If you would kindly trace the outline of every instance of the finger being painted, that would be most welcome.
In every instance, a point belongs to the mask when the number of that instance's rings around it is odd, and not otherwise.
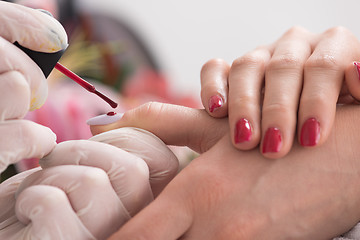
[[[219,140],[228,130],[228,124],[227,119],[217,119],[210,116],[203,110],[189,108],[181,106],[154,102],[150,102],[133,109],[118,117],[119,113],[113,116],[104,115],[88,120],[88,124],[91,126],[91,130],[94,135],[117,128],[126,127],[134,127],[144,129],[158,136],[164,143],[168,145],[187,146],[198,152],[205,152]]]

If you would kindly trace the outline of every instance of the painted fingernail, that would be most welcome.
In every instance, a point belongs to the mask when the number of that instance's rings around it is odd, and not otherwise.
[[[356,68],[358,75],[359,81],[360,79],[360,63],[358,62],[354,62],[354,64],[356,67]]]
[[[244,142],[252,140],[251,139],[252,133],[250,124],[248,120],[244,118],[242,118],[236,123],[235,130],[235,139],[234,139],[236,144]]]
[[[302,127],[300,135],[300,142],[302,146],[315,146],[318,142],[320,138],[320,123],[314,118],[308,118],[310,119],[306,120]]]
[[[216,109],[220,108],[223,104],[223,100],[219,95],[215,95],[211,97],[210,96],[209,103],[209,110],[211,113],[215,111]]]
[[[105,125],[113,123],[121,119],[123,115],[123,113],[107,112],[109,113],[101,115],[88,119],[86,123],[89,125]]]
[[[262,153],[275,153],[280,151],[282,144],[282,139],[280,130],[277,128],[269,128],[266,132],[263,141]]]

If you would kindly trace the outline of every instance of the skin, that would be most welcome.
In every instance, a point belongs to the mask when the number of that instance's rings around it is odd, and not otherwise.
[[[271,160],[266,158],[257,150],[242,152],[233,147],[228,129],[227,119],[218,120],[210,117],[204,111],[157,103],[149,103],[126,113],[122,119],[113,124],[105,126],[93,126],[92,130],[94,134],[114,128],[129,126],[141,127],[157,135],[168,144],[186,145],[203,153],[174,178],[159,196],[147,207],[116,232],[110,239],[263,239],[328,239],[339,235],[348,230],[360,220],[358,206],[360,202],[360,189],[358,185],[360,178],[359,150],[356,143],[360,141],[360,136],[356,133],[360,130],[357,120],[360,116],[357,106],[338,107],[333,129],[330,133],[327,141],[317,148],[304,148],[295,142],[289,154],[283,158]]]
[[[336,103],[350,103],[360,98],[360,84],[359,77],[353,62],[360,59],[360,42],[351,32],[342,27],[335,27],[319,34],[312,33],[301,27],[294,27],[289,30],[275,42],[269,45],[259,47],[234,61],[231,65],[220,59],[214,59],[207,62],[203,67],[201,73],[201,96],[204,107],[211,116],[219,118],[228,116],[232,143],[237,149],[246,150],[252,149],[260,144],[260,149],[263,151],[265,133],[270,128],[274,127],[279,129],[282,140],[281,146],[277,152],[262,152],[265,157],[274,159],[285,156],[290,150],[296,134],[300,143],[305,144],[300,141],[301,131],[306,121],[310,118],[315,118],[320,127],[318,141],[312,147],[321,145],[325,142],[331,131],[335,117]],[[244,141],[237,142],[235,139],[236,125],[240,119],[248,119],[251,129],[251,138]],[[223,105],[211,111],[211,96],[220,96],[223,100]]]

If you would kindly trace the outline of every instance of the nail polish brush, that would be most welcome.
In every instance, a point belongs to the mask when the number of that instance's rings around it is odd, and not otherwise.
[[[97,90],[94,85],[86,81],[59,63],[58,61],[61,57],[65,51],[65,49],[54,53],[47,53],[35,51],[29,49],[22,46],[17,42],[13,44],[18,47],[28,55],[40,68],[44,74],[46,79],[51,72],[55,68],[74,81],[84,88],[88,91],[95,94],[101,98],[109,104],[113,108],[117,108],[118,104]]]

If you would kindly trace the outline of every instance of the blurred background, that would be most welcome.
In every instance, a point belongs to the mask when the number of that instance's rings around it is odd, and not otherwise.
[[[95,9],[102,12],[123,20],[139,33],[155,54],[162,68],[172,81],[172,87],[178,91],[186,91],[198,96],[200,87],[199,82],[199,72],[202,65],[208,60],[215,57],[223,58],[230,63],[236,58],[258,46],[272,42],[281,36],[286,30],[295,25],[300,25],[314,32],[321,32],[331,27],[342,25],[351,30],[356,36],[360,37],[360,0],[303,0],[299,1],[285,0],[266,0],[248,1],[224,0],[220,1],[198,0],[184,0],[180,1],[158,0],[151,1],[141,0],[79,0],[78,5],[91,11]]]
[[[331,27],[342,25],[349,29],[360,39],[360,30],[358,18],[360,14],[360,1],[356,0],[337,1],[313,0],[292,1],[286,0],[237,1],[233,0],[212,1],[207,0],[184,0],[180,1],[162,0],[39,0],[13,0],[13,2],[31,7],[44,9],[52,13],[64,26],[69,36],[69,47],[60,62],[83,77],[95,84],[99,89],[118,101],[120,105],[116,111],[121,112],[148,101],[161,101],[193,107],[200,107],[200,69],[205,62],[213,58],[222,58],[230,63],[238,57],[260,45],[271,43],[280,37],[286,30],[295,25],[300,25],[313,32],[322,32]],[[80,88],[58,72],[54,71],[49,77],[49,97],[45,105],[40,109],[30,113],[27,118],[49,127],[58,135],[58,142],[73,139],[88,139],[91,134],[85,122],[88,118],[111,111],[107,104]],[[17,172],[37,165],[37,160],[29,159],[14,167]],[[190,159],[194,156],[186,151],[174,149],[181,158]]]

